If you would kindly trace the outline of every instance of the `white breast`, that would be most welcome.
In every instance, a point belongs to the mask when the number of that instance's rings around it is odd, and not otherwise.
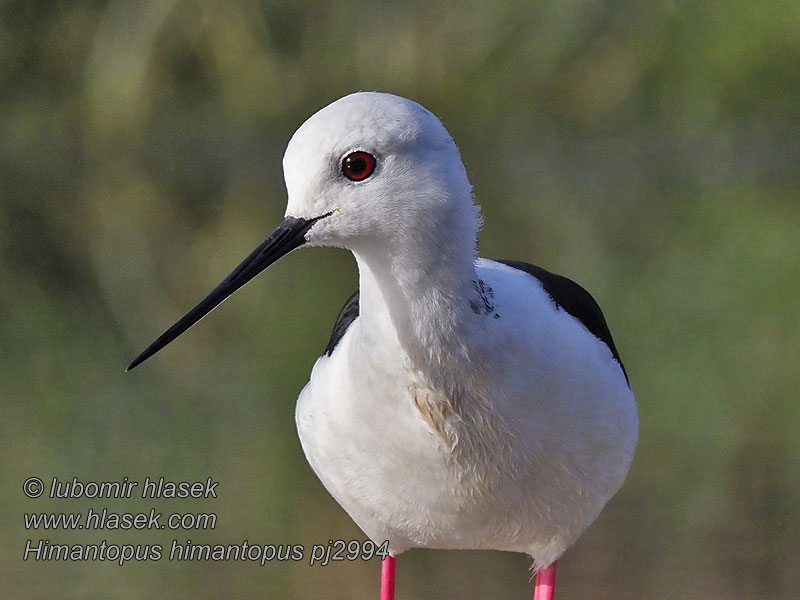
[[[432,388],[421,373],[414,373],[395,357],[404,355],[389,327],[377,338],[354,322],[331,357],[320,357],[297,404],[297,427],[308,461],[327,489],[374,542],[388,540],[395,554],[412,547],[494,549],[526,552],[540,564],[549,564],[573,543],[622,484],[636,443],[637,419],[633,395],[607,347],[568,314],[556,308],[533,278],[493,262],[491,268],[479,268],[480,277],[493,289],[497,318],[486,319],[486,340],[501,340],[504,352],[486,346],[482,365],[465,365],[464,381],[476,382],[475,389],[449,393]]]

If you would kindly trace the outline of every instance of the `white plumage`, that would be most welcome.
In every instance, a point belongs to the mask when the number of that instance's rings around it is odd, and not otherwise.
[[[379,543],[388,540],[393,555],[415,547],[507,550],[530,554],[538,568],[552,564],[578,537],[620,487],[629,468],[637,438],[637,410],[627,377],[598,307],[588,294],[575,284],[531,266],[478,259],[476,251],[480,217],[457,147],[438,119],[418,104],[389,94],[358,93],[340,99],[312,116],[293,136],[283,160],[289,203],[284,223],[213,292],[134,361],[133,367],[169,342],[269,264],[300,245],[342,247],[351,250],[358,262],[360,295],[340,319],[327,353],[318,360],[297,404],[296,423],[307,459],[325,486],[370,538]]]
[[[320,357],[297,404],[297,426],[307,459],[328,490],[372,540],[388,540],[394,554],[410,548],[491,549],[523,552],[532,556],[539,567],[553,563],[594,519],[625,479],[636,442],[637,420],[635,404],[625,376],[606,345],[589,333],[579,321],[556,307],[534,277],[505,265],[481,259],[474,273],[495,293],[492,301],[498,318],[473,312],[465,298],[462,308],[452,306],[442,337],[459,336],[459,354],[451,355],[443,344],[430,361],[411,358],[419,349],[406,350],[410,335],[399,335],[393,324],[395,318],[387,306],[413,306],[414,289],[381,289],[360,261],[361,312],[330,357]],[[395,303],[370,300],[369,288],[381,295],[395,294],[404,299]]]

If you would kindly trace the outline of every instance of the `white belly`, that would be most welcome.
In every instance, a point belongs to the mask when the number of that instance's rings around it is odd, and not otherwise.
[[[371,539],[379,544],[388,539],[394,554],[413,547],[520,551],[533,556],[537,564],[548,565],[572,544],[621,485],[628,469],[636,439],[636,409],[629,389],[618,398],[595,398],[597,390],[586,389],[588,396],[563,407],[548,404],[546,398],[524,398],[525,409],[498,396],[489,406],[497,418],[480,411],[467,414],[467,422],[458,423],[459,440],[453,448],[453,439],[436,427],[435,394],[401,365],[388,361],[389,356],[399,356],[395,347],[380,356],[378,348],[360,348],[356,321],[331,357],[321,357],[298,400],[296,418],[300,439],[309,463],[327,489]]]
[[[451,496],[455,486],[441,441],[429,428],[414,407],[412,377],[398,365],[383,369],[365,368],[360,372],[352,372],[342,360],[354,339],[349,335],[342,340],[333,357],[322,357],[314,367],[311,380],[298,399],[296,417],[299,436],[308,461],[327,489],[371,539],[379,543],[389,539],[392,551],[398,553],[410,547],[426,546],[447,535],[448,522],[457,516]]]

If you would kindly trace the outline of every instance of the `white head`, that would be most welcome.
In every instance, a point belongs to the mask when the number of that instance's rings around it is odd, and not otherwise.
[[[331,104],[310,117],[292,137],[284,157],[284,170],[288,194],[287,219],[205,298],[151,344],[128,367],[133,368],[181,334],[248,281],[284,255],[303,244],[345,247],[359,254],[388,258],[398,275],[413,280],[429,272],[436,261],[447,260],[454,278],[472,272],[480,210],[472,202],[469,182],[456,145],[439,120],[419,104],[397,96],[381,93],[354,93]]]
[[[458,237],[474,249],[479,221],[478,209],[473,205],[470,185],[456,145],[440,121],[429,111],[413,101],[389,94],[373,92],[359,92],[339,99],[310,117],[297,131],[288,144],[283,163],[288,196],[287,216],[310,218],[331,214],[312,225],[306,236],[309,245],[328,245],[356,249],[362,244],[372,241],[390,247],[412,243],[418,245],[430,237]],[[348,177],[346,162],[349,158],[359,168],[367,169],[349,174],[364,175],[374,158],[374,169],[367,177],[355,181]]]

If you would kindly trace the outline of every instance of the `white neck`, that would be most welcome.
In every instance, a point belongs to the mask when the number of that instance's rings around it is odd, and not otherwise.
[[[474,267],[475,255],[474,243],[465,244],[458,236],[444,236],[444,239],[416,240],[410,244],[365,243],[352,251],[358,263],[360,278],[360,314],[365,331],[384,332],[388,326],[393,329],[413,368],[424,373],[434,381],[448,384],[457,379],[456,365],[468,364],[471,352],[464,340],[474,339],[469,330],[478,326],[482,316],[477,315],[473,306],[481,306],[482,300],[474,285],[477,278]]]

